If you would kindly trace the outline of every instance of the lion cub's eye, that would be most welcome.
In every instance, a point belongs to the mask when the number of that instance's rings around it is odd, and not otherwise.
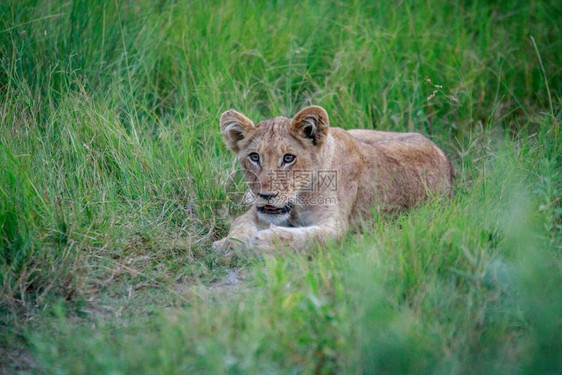
[[[285,154],[283,158],[283,163],[286,164],[290,164],[294,162],[296,158],[296,156],[291,154]]]
[[[248,156],[250,160],[256,163],[259,163],[260,158],[259,154],[258,154],[254,152],[252,153],[250,153],[249,156]]]

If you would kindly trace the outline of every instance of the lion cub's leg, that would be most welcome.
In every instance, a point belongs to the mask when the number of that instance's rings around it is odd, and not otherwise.
[[[303,227],[282,227],[271,225],[269,229],[265,229],[257,232],[250,242],[250,248],[268,251],[274,250],[278,247],[288,247],[297,250],[301,250],[306,248],[315,242],[324,243],[329,240],[338,240],[342,238],[347,229],[347,224],[343,221],[329,220],[329,221],[315,225]]]
[[[216,251],[223,251],[230,248],[245,247],[249,247],[250,241],[257,234],[259,229],[255,220],[255,214],[252,208],[244,214],[235,219],[231,226],[228,236],[220,240],[213,242],[212,249]]]

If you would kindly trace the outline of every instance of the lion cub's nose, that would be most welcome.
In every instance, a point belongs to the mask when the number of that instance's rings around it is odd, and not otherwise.
[[[258,195],[260,198],[267,199],[275,198],[278,194],[278,193],[263,192],[259,192]]]

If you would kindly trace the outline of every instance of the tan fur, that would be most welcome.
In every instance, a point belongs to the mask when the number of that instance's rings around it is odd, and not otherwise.
[[[328,114],[322,107],[312,106],[301,110],[293,119],[278,117],[255,124],[245,116],[234,110],[226,111],[221,117],[221,129],[226,145],[235,153],[249,181],[253,194],[277,194],[274,198],[260,196],[249,210],[234,221],[227,237],[213,244],[213,249],[223,249],[238,245],[254,249],[273,250],[279,245],[303,250],[312,243],[340,239],[354,222],[370,212],[373,207],[385,211],[409,208],[432,194],[450,193],[453,175],[450,163],[442,151],[428,139],[418,133],[397,133],[368,130],[345,130],[329,126]],[[283,209],[289,201],[293,203],[290,212],[277,214],[264,213],[260,207]],[[295,155],[296,159],[290,166],[282,163],[285,154]],[[337,186],[328,183],[321,176],[335,176]],[[249,156],[253,152],[260,156],[259,163],[253,162]]]

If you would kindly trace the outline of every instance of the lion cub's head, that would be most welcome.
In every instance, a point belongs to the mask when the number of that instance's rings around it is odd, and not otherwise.
[[[322,164],[319,151],[323,146],[329,130],[329,120],[327,112],[319,106],[310,106],[297,113],[294,118],[278,117],[260,122],[256,125],[244,115],[232,109],[223,113],[220,122],[221,131],[226,144],[237,156],[256,198],[255,203],[260,217],[267,222],[280,225],[288,221],[292,208],[299,203],[299,196],[306,191],[312,191],[314,182],[314,173]]]

